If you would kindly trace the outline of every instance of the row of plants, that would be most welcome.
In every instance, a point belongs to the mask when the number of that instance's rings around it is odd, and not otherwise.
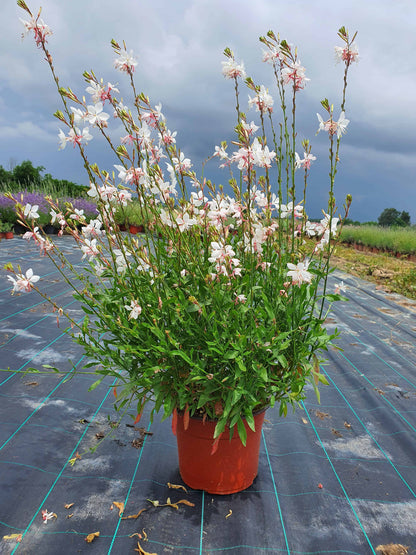
[[[21,164],[17,165],[11,170],[7,170],[0,165],[0,193],[10,192],[17,193],[23,190],[30,192],[42,192],[55,198],[66,197],[71,197],[75,198],[82,197],[87,198],[88,187],[83,185],[79,185],[71,181],[55,178],[49,173],[42,175],[45,169],[43,166],[35,167],[30,160],[24,160]]]
[[[342,228],[340,238],[341,242],[348,244],[360,245],[385,251],[407,255],[412,255],[416,254],[416,230],[414,227],[398,228],[390,228],[379,226],[370,225],[366,226],[351,226],[347,225]]]
[[[26,190],[22,190],[18,192],[0,194],[0,231],[4,232],[13,230],[17,233],[27,231],[24,227],[20,225],[18,216],[15,209],[16,202],[36,206],[39,217],[37,221],[38,226],[43,228],[50,226],[58,232],[61,226],[56,214],[52,212],[47,199],[53,197],[62,212],[69,211],[84,216],[86,221],[88,222],[96,218],[98,213],[96,203],[92,200],[81,197],[76,198],[58,195],[54,197],[44,192],[37,192]]]

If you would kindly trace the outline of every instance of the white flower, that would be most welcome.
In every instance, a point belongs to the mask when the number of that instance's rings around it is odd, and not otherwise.
[[[292,284],[300,285],[303,283],[310,283],[312,279],[312,274],[308,270],[308,262],[304,263],[300,261],[298,264],[286,263],[289,270],[286,275],[292,279]]]
[[[41,277],[34,275],[33,270],[29,267],[25,275],[21,274],[16,274],[16,279],[11,276],[7,276],[9,281],[13,282],[13,293],[23,291],[29,292],[32,288],[34,283],[36,283]]]
[[[120,52],[119,57],[114,62],[115,68],[121,71],[129,73],[133,73],[136,65],[137,65],[137,61],[134,57],[131,49],[129,53],[125,50]]]
[[[342,47],[336,46],[334,47],[335,51],[336,62],[338,63],[342,61],[346,62],[348,65],[353,62],[358,62],[359,56],[357,44],[353,43],[348,47]]]
[[[344,283],[343,281],[342,281],[335,285],[334,290],[336,294],[338,294],[342,292],[346,291],[347,287]]]
[[[349,123],[349,120],[345,118],[345,111],[341,112],[340,116],[337,122],[337,137],[340,138],[342,134],[346,133],[346,129]]]
[[[39,216],[38,212],[39,206],[38,205],[34,205],[32,206],[31,204],[27,203],[24,208],[24,216],[29,219],[35,219],[39,218]]]
[[[110,117],[108,113],[103,112],[103,106],[102,102],[97,102],[94,106],[90,105],[87,107],[88,111],[84,118],[92,125],[95,125],[105,127],[107,126],[107,121]]]
[[[316,157],[310,153],[309,154],[305,152],[304,153],[304,157],[305,158],[301,159],[297,152],[295,152],[295,165],[296,169],[302,168],[303,167],[305,169],[309,169],[312,161],[316,160]]]
[[[78,221],[84,218],[84,210],[82,209],[76,209],[75,207],[74,212],[74,213],[70,215],[70,218]]]
[[[97,245],[97,240],[95,239],[90,240],[85,238],[84,243],[81,247],[82,252],[84,253],[82,258],[84,258],[88,255],[91,259],[92,258],[98,255],[99,251]]]
[[[137,319],[140,314],[141,314],[142,310],[141,306],[139,305],[138,301],[134,300],[132,300],[130,304],[131,305],[125,305],[126,310],[130,312],[129,317],[129,319]]]
[[[222,62],[222,72],[224,76],[229,79],[240,77],[245,80],[246,74],[244,66],[245,65],[241,62],[239,65],[234,59],[230,59]]]
[[[188,213],[185,213],[181,216],[180,214],[176,219],[176,223],[181,233],[187,230],[192,226],[197,224],[197,220],[193,218],[190,217]]]
[[[251,147],[252,149],[253,163],[259,167],[270,168],[273,160],[276,156],[276,153],[273,151],[269,151],[267,144],[263,149],[256,136]]]
[[[272,97],[268,92],[264,85],[261,85],[258,94],[252,99],[249,95],[249,100],[248,102],[249,106],[256,105],[256,110],[263,113],[268,112],[272,112],[273,108],[274,101]]]

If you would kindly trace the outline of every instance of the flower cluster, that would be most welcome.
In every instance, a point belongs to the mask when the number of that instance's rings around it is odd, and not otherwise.
[[[145,94],[135,95],[136,116],[116,97],[117,88],[96,78],[93,72],[84,72],[92,104],[80,99],[69,89],[59,88],[65,111],[54,114],[69,132],[59,134],[62,148],[69,141],[80,151],[90,182],[89,195],[97,204],[99,214],[88,224],[82,208],[67,205],[65,211],[50,201],[54,219],[77,241],[85,267],[81,272],[69,264],[62,270],[63,278],[72,284],[67,272],[72,271],[82,286],[75,292],[87,315],[82,325],[71,320],[74,340],[81,344],[101,375],[112,375],[120,381],[117,402],[122,406],[133,403],[139,415],[146,403],[153,402],[152,411],[163,409],[165,417],[179,410],[218,419],[215,435],[219,437],[226,425],[237,426],[241,439],[245,441],[244,417],[252,426],[253,412],[278,402],[281,415],[303,398],[303,388],[308,381],[315,387],[320,380],[319,359],[333,337],[324,327],[328,302],[342,297],[327,292],[330,257],[339,228],[333,191],[341,138],[348,123],[343,102],[340,119],[335,123],[329,103],[323,103],[329,114],[327,122],[320,118],[320,129],[329,132],[331,169],[328,206],[320,223],[309,222],[307,215],[306,181],[314,158],[308,141],[303,141],[303,159],[296,151],[297,133],[294,114],[286,113],[287,95],[292,95],[292,106],[308,80],[294,48],[271,33],[259,40],[268,48],[262,59],[273,65],[282,114],[276,117],[276,103],[264,85],[256,85],[227,47],[222,75],[234,81],[237,101],[242,78],[250,91],[248,108],[253,107],[258,121],[249,123],[238,108],[234,151],[228,155],[226,141],[215,147],[214,155],[230,173],[229,190],[196,175],[191,159],[177,146],[176,133],[169,130],[161,103],[154,106]],[[104,136],[118,163],[104,171],[88,160],[86,144],[94,127]],[[127,213],[133,200],[147,226],[140,240],[119,230],[116,215]],[[133,53],[111,41],[116,56],[115,67],[127,75],[131,84],[137,63]],[[40,244],[34,203],[16,205],[34,240]],[[125,129],[117,146],[108,133],[110,112]],[[15,291],[31,289],[36,277],[16,275]],[[66,257],[55,248],[42,248],[61,267]],[[42,39],[40,44],[50,65],[50,55]],[[350,58],[345,61],[344,94],[346,82]],[[345,204],[345,215],[351,201],[349,197]],[[347,49],[351,46],[344,30]]]

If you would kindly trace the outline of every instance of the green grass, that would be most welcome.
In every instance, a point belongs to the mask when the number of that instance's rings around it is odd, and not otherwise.
[[[341,242],[349,244],[356,244],[378,249],[384,251],[409,255],[416,254],[416,228],[412,227],[400,228],[388,228],[377,226],[346,226],[342,229],[341,236]]]

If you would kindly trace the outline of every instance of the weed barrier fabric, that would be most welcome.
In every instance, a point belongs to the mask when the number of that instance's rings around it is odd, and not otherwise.
[[[11,370],[0,374],[0,554],[12,553],[54,555],[58,553],[134,553],[139,544],[148,553],[253,555],[263,553],[325,554],[330,553],[362,554],[375,553],[379,545],[400,544],[416,550],[416,304],[378,289],[373,285],[339,272],[331,276],[330,289],[342,279],[348,287],[349,302],[336,303],[326,325],[341,332],[336,344],[343,350],[330,349],[328,363],[321,367],[330,384],[321,388],[321,405],[310,387],[300,410],[281,419],[276,408],[268,409],[263,429],[258,476],[249,490],[227,496],[213,496],[203,492],[168,487],[183,485],[179,474],[176,443],[169,422],[157,417],[152,425],[147,411],[136,426],[126,416],[116,427],[111,378],[89,393],[94,376],[77,376],[66,382],[61,375],[18,375],[15,371],[50,363],[66,370],[83,362],[81,349],[72,343],[36,294],[24,294],[11,298],[5,271],[0,272],[0,365]],[[56,295],[62,305],[74,302],[65,285],[48,260],[37,255],[21,238],[0,242],[0,267],[13,258],[13,262],[44,276],[50,296]],[[60,238],[74,264],[81,261],[70,237]],[[124,503],[124,516],[140,516],[120,520],[118,503]],[[44,524],[41,512],[47,510],[53,516]],[[86,542],[87,535],[100,532],[90,544]],[[169,497],[171,506],[154,506],[151,501],[166,504]],[[77,303],[69,307],[82,317]],[[102,441],[96,451],[88,451]]]

